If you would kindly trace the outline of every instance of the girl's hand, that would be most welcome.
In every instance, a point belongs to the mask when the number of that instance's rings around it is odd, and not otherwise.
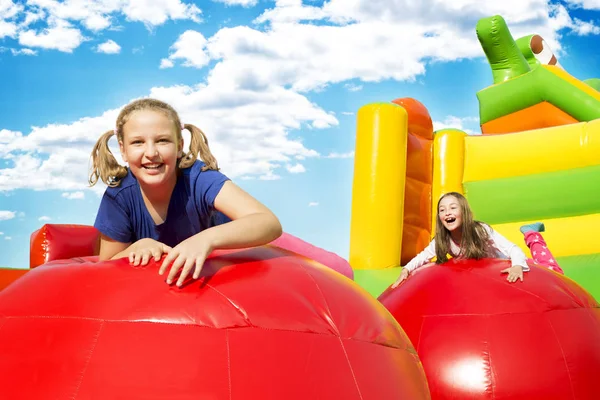
[[[155,261],[159,261],[163,253],[168,253],[172,248],[151,238],[146,238],[139,240],[129,247],[130,251],[128,257],[130,264],[135,266],[148,264],[151,257],[153,257]]]
[[[403,268],[399,277],[392,285],[392,286],[390,287],[395,288],[398,286],[405,280],[409,277],[410,272],[405,268]]]
[[[166,281],[170,285],[181,268],[181,272],[176,286],[181,286],[193,268],[194,270],[193,279],[198,279],[200,275],[204,262],[213,249],[213,246],[208,234],[201,232],[181,242],[171,250],[165,258],[159,270],[159,274],[163,275],[169,264],[173,263]]]
[[[501,273],[508,273],[507,280],[508,281],[512,283],[517,281],[519,278],[522,282],[523,280],[523,267],[519,265],[515,265],[511,267],[503,270],[502,269]]]

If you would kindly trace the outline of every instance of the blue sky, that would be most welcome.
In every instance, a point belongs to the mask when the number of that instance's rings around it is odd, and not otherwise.
[[[477,19],[496,14],[504,16],[515,38],[536,32],[544,37],[568,72],[580,79],[599,77],[600,2],[593,0],[554,2],[542,0],[496,1],[464,0],[456,1],[345,0],[317,1],[286,0],[274,1],[252,0],[189,1],[181,0],[0,1],[0,255],[0,266],[27,268],[30,234],[45,223],[93,224],[103,187],[87,188],[88,158],[93,144],[104,131],[112,129],[118,109],[135,98],[153,96],[172,103],[184,120],[204,129],[224,173],[276,212],[286,231],[347,258],[348,252],[356,112],[363,104],[413,96],[428,107],[437,128],[451,126],[479,133],[476,92],[491,84],[491,72],[474,34]]]

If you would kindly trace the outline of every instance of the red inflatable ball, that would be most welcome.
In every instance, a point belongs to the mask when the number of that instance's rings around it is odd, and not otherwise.
[[[198,281],[188,280],[182,288],[167,285],[158,273],[158,265],[153,263],[145,267],[131,267],[125,259],[100,263],[91,262],[87,259],[55,261],[33,269],[0,293],[0,399],[255,399],[259,400],[354,399],[430,399],[423,369],[410,342],[398,324],[383,306],[352,281],[330,269],[272,246],[251,249],[215,252],[205,265],[202,276]]]
[[[451,261],[445,264],[424,268],[417,272],[397,288],[383,293],[379,299],[387,307],[409,336],[423,364],[427,377],[432,399],[467,399],[588,400],[600,400],[600,308],[594,298],[572,280],[547,269],[532,265],[531,271],[526,273],[523,282],[509,283],[500,271],[510,266],[510,261],[489,259],[477,261]]]

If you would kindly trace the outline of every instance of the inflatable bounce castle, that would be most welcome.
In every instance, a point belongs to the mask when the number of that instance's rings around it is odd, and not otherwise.
[[[600,398],[600,304],[600,241],[587,234],[600,220],[600,80],[579,81],[564,71],[540,35],[531,35],[514,41],[503,18],[496,16],[479,20],[476,33],[492,69],[494,84],[478,93],[482,135],[469,135],[453,128],[434,132],[429,112],[418,100],[407,98],[364,106],[358,111],[349,262],[287,234],[268,246],[212,253],[198,281],[188,280],[181,289],[166,285],[157,274],[158,263],[132,268],[125,259],[97,262],[98,232],[90,226],[46,225],[32,234],[30,270],[0,270],[0,399],[323,399],[364,400],[429,399],[592,400]],[[432,239],[438,197],[451,190],[465,194],[477,218],[486,221],[527,253],[518,226],[541,220],[547,225],[546,239],[566,275],[532,264],[523,282],[508,283],[500,271],[509,265],[509,260],[456,260],[420,269],[398,288],[389,287],[405,264]]]
[[[600,300],[600,242],[591,233],[600,221],[600,96],[598,80],[582,82],[566,73],[539,34],[514,40],[503,18],[496,16],[478,21],[476,33],[492,69],[493,85],[479,92],[481,135],[469,135],[457,129],[434,131],[428,110],[415,99],[407,98],[364,106],[358,112],[350,246],[350,260],[357,281],[390,310],[413,343],[424,366],[432,399],[600,399],[597,373],[600,369],[600,307],[595,297]],[[547,227],[544,237],[567,276],[533,264],[524,281],[510,284],[500,272],[511,264],[504,260],[454,261],[418,270],[398,288],[384,290],[399,277],[400,268],[426,246],[434,236],[437,200],[446,192],[461,192],[468,200],[476,218],[485,221],[528,254],[519,226],[541,220]]]
[[[429,243],[435,231],[436,204],[441,194],[452,191],[464,194],[478,219],[486,222],[529,254],[519,230],[520,225],[542,220],[546,226],[545,238],[566,275],[600,299],[600,241],[589,233],[600,223],[600,96],[598,79],[579,81],[562,69],[540,35],[529,35],[515,41],[501,16],[478,21],[477,35],[492,69],[493,85],[478,92],[482,135],[469,135],[457,129],[445,129],[434,133],[431,119],[426,108],[415,99],[401,98],[389,103],[369,104],[360,109],[358,114],[349,262],[356,272],[356,280],[376,296],[400,275],[398,267],[406,263]]]

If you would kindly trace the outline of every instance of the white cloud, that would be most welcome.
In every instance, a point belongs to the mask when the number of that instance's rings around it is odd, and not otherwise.
[[[50,217],[46,216],[42,216],[38,218],[38,221],[50,221],[51,219]]]
[[[354,92],[359,91],[363,89],[363,85],[357,85],[350,83],[346,84],[343,86],[349,91]]]
[[[471,135],[477,135],[481,133],[479,131],[475,131],[471,129],[466,127],[466,125],[471,125],[479,123],[479,118],[475,117],[466,117],[462,118],[450,115],[442,121],[433,121],[433,128],[435,132],[442,129],[447,129],[452,128],[461,130]]]
[[[273,24],[270,30],[264,32],[246,27],[224,28],[210,38],[207,48],[211,58],[221,60],[210,73],[210,79],[224,85],[259,88],[271,85],[290,85],[294,90],[307,91],[323,89],[329,84],[355,79],[367,82],[377,82],[384,79],[411,80],[425,72],[425,59],[455,60],[460,58],[482,56],[482,50],[471,31],[469,36],[450,27],[440,27],[436,37],[427,36],[431,28],[408,21],[403,24],[369,22],[338,26],[281,23]],[[355,85],[348,88],[359,88]]]
[[[306,172],[306,170],[304,166],[302,164],[298,163],[294,165],[287,165],[286,168],[288,171],[289,172],[294,174],[297,173],[301,173]]]
[[[325,158],[332,158],[336,159],[343,158],[353,158],[355,153],[353,152],[355,151],[350,151],[352,152],[342,153],[333,152],[326,156]]]
[[[112,54],[117,54],[120,52],[121,48],[117,43],[112,40],[107,40],[107,41],[97,46],[97,52],[101,53]]]
[[[319,205],[319,203],[317,202],[309,202],[308,206],[310,207],[314,207]]]
[[[580,7],[589,10],[600,10],[600,0],[566,0],[566,4],[567,3],[575,7]]]
[[[186,4],[178,0],[125,0],[122,11],[126,16],[128,20],[142,22],[148,26],[157,26],[163,24],[166,20],[171,19],[175,20],[182,19],[189,19],[195,22],[200,23],[202,11],[194,4]]]
[[[2,232],[0,232],[0,236],[4,235],[4,233]]]
[[[64,52],[70,53],[84,41],[88,39],[82,35],[80,30],[72,27],[67,21],[55,19],[49,22],[49,28],[43,30],[39,33],[33,30],[24,30],[19,33],[19,44],[29,47],[35,47],[58,50]]]
[[[20,27],[26,27],[33,23],[43,19],[46,18],[46,13],[42,10],[37,9],[37,10],[25,12],[25,19],[20,23]]]
[[[5,129],[0,129],[0,158],[10,158],[10,151],[15,150],[14,146],[14,142],[19,140],[23,137],[21,132],[7,130]]]
[[[269,21],[284,23],[290,23],[307,20],[316,20],[323,19],[328,17],[326,7],[321,8],[313,6],[307,6],[302,4],[302,0],[275,0],[276,7],[272,9],[267,10],[254,21],[257,23],[263,23]]]
[[[161,69],[172,68],[174,65],[174,63],[168,59],[161,59],[161,62],[159,68]]]
[[[222,29],[208,40],[207,49],[212,59],[221,60],[210,73],[210,80],[241,87],[263,87],[270,84],[291,86],[294,90],[307,91],[322,89],[330,84],[354,79],[365,82],[376,82],[387,79],[412,80],[425,73],[427,62],[451,61],[467,58],[483,57],[483,52],[475,34],[475,25],[480,18],[498,14],[505,16],[514,38],[533,33],[539,33],[557,53],[561,51],[559,31],[566,28],[580,34],[596,31],[590,23],[574,23],[569,17],[564,6],[551,4],[546,0],[527,0],[516,2],[482,2],[478,0],[444,1],[423,0],[410,5],[404,1],[372,0],[330,0],[321,7],[304,5],[301,0],[277,0],[274,8],[264,12],[255,22],[269,24],[264,31],[242,26]],[[357,89],[360,85],[354,84],[347,87]]]
[[[505,16],[514,37],[535,33],[541,34],[555,51],[560,49],[560,32],[571,30],[579,34],[595,30],[571,19],[564,6],[551,4],[546,0],[524,0],[517,2],[481,2],[477,0],[407,2],[382,0],[331,0],[318,7],[304,5],[301,0],[277,0],[274,7],[257,19],[265,25],[256,29],[244,26],[221,29],[208,39],[198,32],[189,30],[183,33],[172,46],[169,55],[161,61],[161,68],[172,67],[175,63],[200,68],[215,62],[204,83],[194,86],[154,87],[148,94],[169,102],[178,110],[185,122],[197,124],[207,133],[212,149],[225,173],[233,178],[273,180],[281,178],[280,174],[299,160],[321,155],[288,135],[290,131],[306,128],[325,129],[338,124],[336,117],[308,99],[302,92],[320,90],[333,83],[353,83],[355,88],[366,82],[413,80],[425,72],[429,61],[452,61],[463,58],[484,57],[475,35],[475,24],[480,17],[498,14]],[[67,123],[33,127],[30,132],[0,131],[0,153],[11,165],[0,170],[0,192],[21,188],[84,191],[87,181],[87,172],[82,166],[87,165],[92,146],[102,133],[113,127],[118,108],[100,114]],[[48,20],[55,23],[43,36],[29,30],[20,33],[19,39],[37,40],[51,42],[56,49],[58,41],[49,39],[51,28],[72,29],[66,21],[79,21],[100,30],[102,16],[112,22],[117,15],[123,14],[131,21],[141,21],[151,27],[170,19],[199,20],[200,10],[179,0],[99,0],[94,2],[42,0],[29,0],[28,4],[35,5],[49,13]],[[449,117],[435,125],[462,127],[474,121]],[[77,29],[78,43],[62,44],[63,49],[74,49],[84,38]],[[325,158],[351,158],[354,152],[343,154],[333,152]],[[59,9],[66,4],[72,6],[70,10]]]
[[[579,19],[575,18],[572,23],[569,27],[577,34],[581,36],[586,36],[592,34],[596,35],[600,33],[600,27],[599,27],[592,23],[583,21]]]
[[[151,89],[149,96],[167,101],[178,110],[183,121],[195,124],[203,129],[209,139],[211,148],[224,172],[231,177],[271,180],[282,178],[276,171],[286,170],[286,166],[295,164],[293,160],[320,156],[317,151],[308,148],[299,140],[290,139],[288,133],[308,125],[327,128],[339,124],[335,117],[310,101],[306,97],[291,90],[275,86],[267,88],[263,91],[237,90],[212,84],[193,86],[158,87]],[[11,165],[7,168],[0,169],[0,192],[21,189],[76,191],[84,191],[87,187],[89,157],[92,147],[100,136],[114,125],[118,109],[113,109],[94,117],[86,117],[68,124],[52,124],[41,127],[34,127],[25,135],[6,130],[0,131],[0,150]],[[109,144],[119,161],[118,148],[113,137]],[[98,185],[94,189],[101,192],[104,185]]]
[[[201,68],[208,64],[210,60],[210,58],[205,52],[204,48],[207,42],[206,38],[199,32],[191,30],[188,30],[179,36],[176,42],[172,45],[170,49],[172,52],[167,59],[161,60],[160,68],[169,68],[174,65],[173,61],[179,59],[184,60],[182,65],[188,67]]]
[[[79,24],[91,33],[96,33],[106,29],[118,27],[120,17],[124,16],[127,21],[143,23],[149,30],[170,20],[190,20],[200,23],[202,11],[193,3],[188,4],[180,0],[96,0],[92,1],[72,0],[28,0],[24,5],[16,4],[11,0],[0,0],[0,39],[4,37],[18,37],[21,44],[31,47],[38,47],[66,52],[71,52],[87,39],[73,24]],[[26,28],[33,23],[46,20],[47,26],[40,31]]]
[[[341,114],[347,116],[352,116],[356,114],[353,112],[341,112]]]
[[[270,171],[269,172],[263,175],[259,176],[259,179],[262,180],[278,180],[282,178],[280,176],[275,174]]]
[[[5,220],[9,220],[15,218],[16,214],[16,212],[12,211],[0,210],[0,221]]]
[[[111,24],[109,14],[119,9],[118,2],[114,2],[103,0],[91,2],[72,0],[61,1],[51,0],[28,0],[28,5],[37,7],[36,9],[47,14],[52,18],[63,20],[70,20],[76,22],[80,22],[86,28],[92,31],[99,31],[108,28]]]
[[[600,28],[592,22],[583,21],[577,18],[572,18],[565,7],[559,6],[554,8],[554,18],[551,25],[554,29],[558,30],[562,28],[566,28],[578,35],[583,36],[600,33]],[[556,53],[561,54],[562,52],[560,46]],[[555,49],[555,43],[550,43],[552,48]]]
[[[0,0],[0,39],[5,37],[9,37],[13,38],[16,36],[18,28],[15,22],[10,20],[15,18],[23,9],[23,6],[15,3],[11,0]]]
[[[168,20],[189,19],[196,22],[200,22],[201,11],[195,4],[186,4],[179,0],[124,0],[120,1],[110,0],[85,1],[75,0],[68,0],[60,2],[55,0],[28,0],[28,5],[35,6],[40,10],[44,10],[51,15],[61,19],[79,21],[89,30],[98,31],[108,28],[111,24],[114,17],[123,15],[130,21],[143,22],[148,28],[160,25]]]
[[[0,39],[4,38],[5,37],[10,37],[12,38],[16,36],[17,32],[17,25],[14,23],[5,21],[0,19]]]
[[[12,237],[8,236],[3,237],[6,239],[4,240],[12,240]]]
[[[15,3],[11,0],[2,0],[0,3],[0,19],[9,19],[14,18],[17,14],[23,10],[23,5]]]
[[[424,0],[412,3],[400,0],[332,0],[325,2],[322,7],[308,6],[303,4],[302,0],[275,0],[276,7],[266,11],[256,19],[256,23],[288,23],[302,21],[322,20],[335,24],[372,23],[393,23],[397,24],[414,23],[424,27],[441,27],[445,26],[450,29],[466,29],[472,33],[477,21],[481,18],[497,15],[501,15],[511,24],[526,28],[533,26],[544,27],[551,21],[556,10],[565,7],[546,0],[530,0],[498,2],[473,0],[446,1],[434,0]],[[598,0],[566,0],[572,2],[598,2]],[[535,31],[529,31],[524,34],[531,34]]]
[[[34,56],[38,54],[37,51],[30,49],[25,48],[21,49],[11,49],[12,54],[16,56],[17,55],[23,55]]]
[[[76,191],[78,192],[68,192],[62,193],[62,197],[68,199],[72,200],[77,199],[84,199],[85,197],[84,192],[80,191]]]
[[[216,2],[225,4],[229,6],[238,6],[249,7],[254,6],[256,5],[258,0],[212,0]]]

